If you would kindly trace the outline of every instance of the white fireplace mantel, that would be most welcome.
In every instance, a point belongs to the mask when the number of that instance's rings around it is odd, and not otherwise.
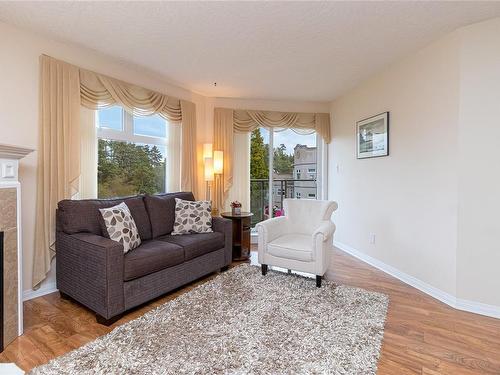
[[[5,183],[11,182],[16,183],[18,182],[18,166],[19,160],[35,150],[33,149],[4,144],[0,144],[0,182]]]
[[[4,264],[0,265],[4,271],[4,301],[3,305],[4,311],[4,344],[7,344],[23,333],[22,272],[21,194],[21,186],[18,176],[19,160],[35,150],[33,149],[4,144],[0,144],[0,217],[0,231],[4,232]],[[17,270],[14,272],[15,266],[17,262]]]

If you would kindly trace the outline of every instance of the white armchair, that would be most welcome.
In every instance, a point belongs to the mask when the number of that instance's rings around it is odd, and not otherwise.
[[[266,275],[269,265],[312,274],[316,275],[316,286],[321,288],[321,280],[328,267],[333,245],[333,235],[335,231],[335,226],[331,220],[331,216],[338,206],[336,202],[330,201],[299,199],[285,199],[283,203],[285,216],[274,218],[258,223],[256,227],[258,232],[258,259],[262,267],[262,274]]]

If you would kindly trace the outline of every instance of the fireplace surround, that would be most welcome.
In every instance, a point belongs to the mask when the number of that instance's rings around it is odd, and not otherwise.
[[[4,311],[4,294],[3,290],[4,286],[3,273],[3,266],[0,270],[0,352],[3,352],[4,348]],[[3,245],[4,237],[4,233],[2,230],[0,233],[0,264],[3,264],[3,254],[4,250]]]
[[[15,146],[0,144],[0,230],[1,248],[0,271],[1,275],[0,286],[1,305],[0,310],[1,326],[0,339],[0,349],[2,350],[23,332],[22,285],[22,248],[21,225],[21,186],[18,177],[19,160],[34,150]]]

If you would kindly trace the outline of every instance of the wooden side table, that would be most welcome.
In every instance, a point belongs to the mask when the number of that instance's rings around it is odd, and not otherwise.
[[[250,212],[243,212],[239,215],[234,215],[230,212],[224,212],[220,214],[224,218],[231,219],[233,226],[233,261],[244,261],[250,259],[250,251],[251,243],[250,239],[251,231],[251,218],[254,214]]]

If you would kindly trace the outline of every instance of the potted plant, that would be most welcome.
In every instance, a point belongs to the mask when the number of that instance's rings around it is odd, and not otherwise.
[[[231,201],[231,206],[232,214],[235,215],[241,215],[241,209],[242,205],[241,203],[237,201],[233,201],[232,203]]]

